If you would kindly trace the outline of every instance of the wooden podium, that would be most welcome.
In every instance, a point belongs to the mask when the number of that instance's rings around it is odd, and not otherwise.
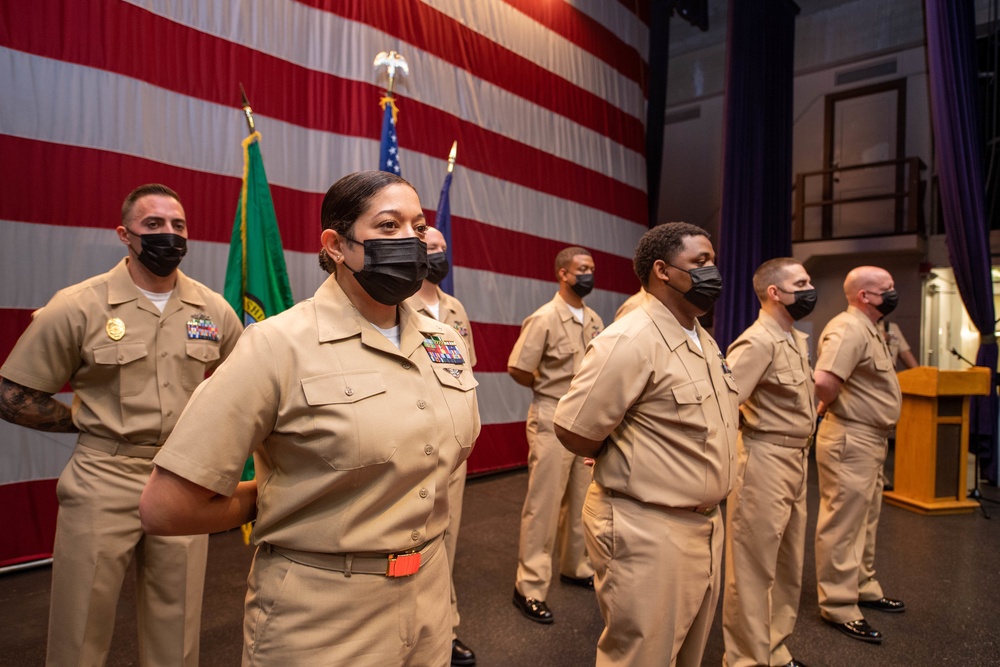
[[[990,386],[990,370],[982,366],[959,371],[940,370],[933,367],[921,366],[898,373],[902,395],[902,411],[896,428],[894,490],[884,493],[885,502],[922,514],[950,514],[971,512],[978,507],[978,503],[968,499],[967,470],[969,426],[969,395],[988,395]]]

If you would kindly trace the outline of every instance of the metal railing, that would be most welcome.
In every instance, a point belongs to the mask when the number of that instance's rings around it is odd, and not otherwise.
[[[924,190],[921,173],[927,167],[918,156],[899,159],[845,166],[797,174],[794,187],[793,242],[916,233],[925,234],[922,198]],[[845,180],[850,181],[850,188],[845,184]]]

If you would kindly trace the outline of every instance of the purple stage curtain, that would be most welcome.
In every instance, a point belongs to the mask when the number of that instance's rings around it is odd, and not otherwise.
[[[997,421],[996,371],[998,358],[989,249],[989,231],[985,211],[985,191],[982,170],[981,137],[978,131],[976,100],[975,20],[973,0],[925,0],[927,51],[933,131],[935,142],[937,175],[949,258],[964,305],[982,338],[975,363],[993,370],[990,396],[973,398],[970,419],[970,450],[978,455],[984,477],[992,484],[997,484],[996,430]]]
[[[766,259],[791,255],[792,112],[795,18],[800,8],[790,0],[729,0],[728,20],[723,191],[720,228],[717,250],[724,288],[714,314],[714,336],[724,349],[757,318],[759,303],[752,289],[752,273]]]

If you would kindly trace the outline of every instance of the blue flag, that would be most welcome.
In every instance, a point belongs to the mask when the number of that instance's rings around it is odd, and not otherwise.
[[[448,263],[452,268],[441,282],[439,286],[444,292],[450,295],[454,295],[453,279],[454,267],[452,260],[452,249],[450,223],[450,207],[449,192],[452,179],[452,172],[448,172],[445,179],[440,195],[435,224],[436,228],[440,231],[444,238],[446,245],[446,256]]]
[[[398,144],[396,130],[396,118],[398,111],[393,97],[388,95],[379,102],[384,111],[382,124],[381,137],[379,170],[392,173],[401,176]]]

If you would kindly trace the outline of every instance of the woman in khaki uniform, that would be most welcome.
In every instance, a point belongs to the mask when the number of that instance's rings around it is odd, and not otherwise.
[[[427,272],[424,218],[416,192],[406,181],[385,172],[362,172],[344,177],[330,188],[322,205],[321,265],[333,273],[309,300],[249,328],[230,359],[196,393],[156,462],[141,503],[143,526],[153,534],[177,534],[226,530],[256,517],[254,540],[258,548],[251,571],[245,611],[243,665],[444,665],[449,659],[451,633],[448,564],[441,537],[448,525],[448,477],[468,456],[480,425],[467,347],[451,327],[420,315],[402,302],[416,291]],[[239,482],[244,458],[253,451],[258,480]]]

